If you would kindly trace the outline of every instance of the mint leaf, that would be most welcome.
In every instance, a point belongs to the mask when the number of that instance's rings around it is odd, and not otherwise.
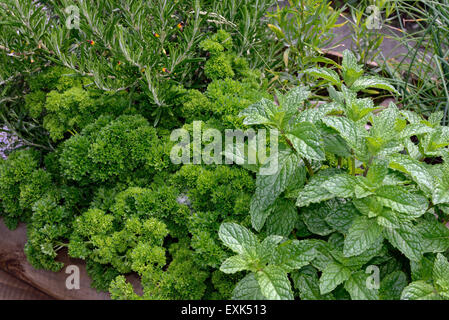
[[[322,133],[325,152],[332,153],[338,156],[343,157],[350,157],[351,155],[350,149],[349,149],[347,144],[343,138],[338,135],[334,133],[330,134],[326,133]]]
[[[310,180],[308,184],[304,186],[304,187],[300,192],[295,204],[299,207],[307,206],[312,203],[316,203],[331,199],[336,196],[330,192],[321,185],[327,181],[328,177],[324,176],[318,176],[314,175]]]
[[[433,272],[434,280],[437,286],[443,291],[449,291],[449,263],[446,257],[439,253],[438,252],[435,262]]]
[[[398,300],[401,298],[401,294],[403,290],[407,285],[408,281],[407,282],[407,277],[405,273],[401,271],[396,271],[391,273],[386,274],[382,280],[380,285],[379,294],[380,299],[385,300]]]
[[[326,221],[326,218],[330,211],[334,211],[335,203],[331,201],[327,201],[329,202],[325,202],[307,207],[302,209],[301,212],[303,220],[307,227],[312,233],[324,236],[330,234],[335,230],[331,227],[330,227]]]
[[[352,225],[349,230],[344,242],[344,255],[347,257],[358,255],[362,253],[368,249],[377,241],[382,237],[382,228],[377,224],[375,219],[370,219],[364,216],[358,216],[354,221]]]
[[[405,219],[398,214],[398,213],[386,208],[385,208],[378,214],[377,219],[377,223],[381,226],[388,228],[400,228],[401,225],[404,220]]]
[[[387,80],[377,77],[362,77],[356,80],[355,80],[351,87],[351,90],[358,91],[368,88],[375,88],[390,91],[398,94],[398,92]]]
[[[405,214],[411,218],[416,218],[424,214],[428,207],[428,202],[427,198],[419,194],[410,192],[406,189],[400,186],[395,186],[387,185],[383,186],[376,190],[376,195],[379,202],[385,206],[397,211]]]
[[[286,237],[290,234],[295,227],[298,222],[299,218],[299,214],[294,202],[284,199],[279,198],[273,205],[272,213],[270,215],[267,220],[266,227],[267,233],[270,235],[280,235]]]
[[[310,68],[306,70],[304,70],[304,73],[308,74],[316,78],[322,78],[330,82],[335,85],[339,85],[340,83],[340,78],[337,73],[333,70],[328,68],[323,67],[321,68]]]
[[[329,116],[322,119],[325,124],[330,127],[337,131],[340,135],[347,143],[350,148],[355,150],[362,154],[363,152],[366,156],[366,147],[363,139],[367,136],[367,133],[362,130],[355,122],[347,118],[341,117]]]
[[[379,300],[378,294],[378,290],[369,288],[368,289],[367,282],[368,275],[362,271],[361,271],[351,274],[350,278],[345,282],[344,288],[348,291],[350,295],[352,300]]]
[[[445,252],[449,247],[449,229],[443,224],[439,222],[436,219],[424,221],[417,225],[417,229],[423,239],[422,245],[424,252]]]
[[[266,298],[262,293],[258,282],[256,278],[254,273],[250,273],[243,278],[243,279],[239,281],[233,291],[232,296],[232,300],[265,300]]]
[[[407,223],[403,222],[400,227],[395,229],[391,228],[384,228],[384,235],[393,246],[402,252],[405,256],[411,260],[417,261],[421,259],[423,252],[422,245],[423,241],[422,237],[416,228],[411,223]]]
[[[378,161],[371,164],[371,165],[366,176],[368,182],[374,186],[381,185],[383,182],[388,173],[388,165],[389,164],[384,161]]]
[[[299,291],[299,295],[302,300],[333,300],[335,299],[332,294],[321,295],[319,285],[319,280],[317,272],[315,268],[308,266],[310,267],[305,267],[300,270],[296,272],[292,273],[292,278],[295,288]]]
[[[296,151],[303,157],[308,159],[319,160],[325,160],[325,155],[323,147],[323,142],[320,134],[316,127],[311,123],[303,122],[291,131],[285,135],[291,142]]]
[[[294,182],[300,184],[300,180],[304,178],[303,174],[302,161],[294,151],[290,150],[281,150],[277,155],[277,167],[274,173],[264,175],[258,174],[256,182],[256,190],[251,201],[250,208],[251,219],[253,227],[259,232],[265,223],[265,221],[271,212],[271,210],[267,210],[285,189]]]
[[[429,255],[425,255],[418,261],[410,261],[411,273],[411,277],[412,281],[416,281],[420,280],[431,281],[433,280],[433,273],[434,261],[435,259]]]
[[[343,78],[345,82],[349,87],[359,78],[363,75],[363,70],[362,66],[357,63],[357,59],[356,58],[352,52],[348,50],[344,50],[343,54],[342,65],[343,74]]]
[[[220,226],[218,235],[221,240],[224,244],[226,246],[238,254],[253,253],[259,242],[256,236],[246,228],[239,225],[235,223],[224,223]]]
[[[358,210],[363,214],[368,216],[369,217],[373,217],[378,215],[382,212],[383,208],[382,204],[373,196],[369,196],[359,199],[355,199],[354,198],[353,203]]]
[[[442,173],[437,176],[435,176],[435,183],[432,196],[433,203],[436,204],[449,203],[449,173],[447,173],[447,167],[446,170],[437,170],[441,172]]]
[[[239,114],[240,117],[244,116],[243,124],[248,125],[267,124],[272,124],[275,120],[275,116],[279,111],[278,106],[275,105],[274,102],[265,98],[262,98],[261,101],[255,103],[244,110]]]
[[[271,262],[272,259],[279,244],[283,239],[284,241],[284,237],[277,235],[270,235],[263,240],[261,244],[257,247],[256,252],[257,252],[257,256],[263,263],[267,263]]]
[[[434,129],[422,123],[412,123],[408,125],[404,128],[404,129],[400,134],[400,138],[403,139],[410,139],[411,136],[417,136],[429,133],[431,133]]]
[[[334,290],[338,285],[349,279],[351,275],[351,270],[341,265],[334,262],[330,262],[323,271],[321,276],[319,285],[321,294],[325,294],[330,292]]]
[[[268,266],[260,271],[256,272],[256,278],[259,284],[262,293],[267,299],[272,300],[293,300],[294,296],[291,288],[291,284],[289,279],[286,273],[281,268],[274,266]]]
[[[345,173],[341,174],[334,175],[328,178],[321,186],[329,192],[333,194],[337,197],[344,198],[352,197],[354,194],[354,186],[356,182],[356,178]]]
[[[316,252],[315,248],[318,244],[312,240],[304,240],[300,241],[296,240],[291,240],[280,245],[277,249],[274,255],[273,259],[273,263],[287,271],[298,269],[304,266],[309,264],[316,256]]]
[[[401,297],[402,300],[441,300],[441,298],[432,285],[424,281],[416,281],[408,285],[403,291]]]
[[[399,154],[390,157],[390,161],[389,166],[393,169],[408,174],[415,181],[422,191],[426,193],[427,195],[431,195],[434,188],[434,183],[431,175],[424,164],[407,156]]]
[[[249,267],[248,266],[246,259],[241,255],[236,255],[230,257],[223,262],[220,268],[220,271],[229,274],[235,273],[240,271],[245,270]]]
[[[359,212],[351,202],[346,202],[348,203],[341,202],[335,210],[331,210],[325,218],[326,223],[332,228],[343,234],[347,233],[353,222],[356,217],[360,216]]]
[[[304,101],[307,100],[311,93],[307,87],[302,86],[298,86],[290,90],[286,95],[282,96],[277,96],[281,107],[286,113],[286,119],[289,120],[294,114],[298,113],[303,104]]]

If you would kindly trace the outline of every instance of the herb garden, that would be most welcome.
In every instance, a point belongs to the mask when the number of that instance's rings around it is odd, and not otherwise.
[[[101,297],[128,300],[386,300],[449,299],[449,0],[432,1],[206,0],[139,0],[58,1],[2,0],[0,8],[0,231],[0,271],[34,285],[26,275],[13,273],[13,260],[45,275],[60,274],[65,287],[66,269],[71,263],[87,272],[91,294],[107,293]],[[8,237],[26,228],[20,258],[9,256]],[[51,296],[51,287],[38,289]]]

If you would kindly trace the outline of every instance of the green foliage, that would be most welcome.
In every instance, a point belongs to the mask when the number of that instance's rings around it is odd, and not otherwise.
[[[419,280],[413,282],[408,285],[404,290],[401,295],[401,299],[408,300],[449,300],[449,263],[446,257],[439,253],[436,256],[432,271],[433,271],[433,281]]]
[[[202,64],[206,59],[201,54],[198,44],[205,40],[210,33],[220,30],[216,40],[225,48],[229,49],[231,42],[224,39],[225,30],[235,38],[235,49],[234,64],[240,66],[246,63],[240,58],[257,54],[257,59],[251,59],[251,68],[271,67],[278,63],[275,55],[281,45],[265,46],[260,37],[271,37],[264,21],[265,12],[274,4],[274,0],[251,1],[247,0],[202,1],[196,0],[167,2],[163,0],[147,3],[132,1],[125,5],[119,0],[105,0],[80,4],[75,1],[60,1],[44,6],[38,6],[31,0],[19,2],[7,0],[0,8],[0,16],[3,23],[0,38],[0,85],[29,76],[33,77],[41,70],[47,68],[50,61],[86,78],[100,90],[110,92],[137,92],[146,98],[148,108],[155,123],[159,123],[160,118],[169,115],[177,103],[173,87],[181,84],[187,87],[204,87],[204,80]],[[227,57],[220,54],[213,57],[214,63],[205,67],[212,76],[225,76],[233,74]],[[72,5],[79,9],[79,27],[68,28],[66,23],[74,23]],[[55,130],[54,138],[58,139],[66,124],[57,124],[53,121],[47,125]],[[204,43],[204,47],[217,50],[217,45]],[[58,19],[46,19],[50,16]],[[66,120],[74,120],[75,116]]]
[[[136,115],[124,115],[114,119],[103,115],[94,123],[89,125],[79,134],[65,141],[61,146],[60,163],[63,173],[66,178],[86,184],[96,182],[128,181],[138,178],[148,178],[157,171],[169,166],[168,157],[164,152],[164,146],[160,142],[155,129],[151,127],[144,117]],[[141,169],[136,172],[137,168]]]
[[[340,11],[331,9],[329,1],[291,0],[290,5],[267,12],[276,2],[272,0],[174,1],[157,0],[151,2],[104,0],[91,2],[44,1],[45,6],[36,6],[35,2],[4,0],[0,7],[0,120],[25,148],[0,161],[0,202],[2,219],[12,229],[21,221],[27,222],[28,240],[23,251],[34,268],[58,271],[62,266],[56,256],[66,246],[71,257],[84,259],[94,288],[110,292],[113,299],[338,299],[447,299],[449,295],[449,228],[449,129],[440,125],[448,116],[441,111],[423,117],[394,105],[380,106],[368,94],[382,91],[397,94],[396,88],[383,78],[365,75],[359,61],[367,61],[370,50],[381,45],[378,34],[366,44],[358,41],[359,53],[344,52],[341,65],[320,55],[329,47]],[[208,129],[266,128],[278,131],[279,148],[268,150],[269,156],[245,167],[201,165],[174,166],[170,161],[170,132],[179,126],[191,131],[195,120]],[[80,8],[80,29],[70,29],[64,24],[71,13],[64,9],[72,3]],[[279,79],[282,83],[309,83],[282,94],[273,88]],[[366,29],[361,13],[353,12],[357,39]],[[440,47],[435,65],[443,80],[447,74]],[[327,85],[329,99],[322,105],[311,100],[323,96],[322,83]],[[142,292],[127,281],[130,273],[139,276]],[[256,151],[249,148],[242,154],[223,154],[241,159]],[[442,34],[432,33],[432,41],[440,44]],[[274,76],[269,83],[261,68]],[[394,6],[386,5],[388,16]],[[401,101],[404,106],[413,99]]]
[[[436,114],[426,120],[411,112],[399,110],[393,103],[383,108],[375,106],[371,99],[357,97],[360,91],[369,87],[395,92],[394,88],[383,79],[363,76],[363,70],[352,53],[345,51],[340,69],[342,80],[336,71],[316,68],[305,71],[312,76],[323,78],[329,83],[329,95],[332,101],[318,108],[307,108],[303,101],[308,97],[307,88],[296,88],[284,96],[279,95],[277,103],[264,99],[242,111],[244,123],[250,125],[263,125],[280,131],[279,151],[262,164],[256,180],[256,191],[251,201],[252,227],[260,231],[279,205],[295,199],[300,218],[311,233],[321,237],[299,241],[313,241],[314,255],[297,269],[309,265],[318,270],[321,275],[309,267],[291,275],[302,298],[318,297],[339,298],[342,290],[353,299],[397,299],[401,296],[408,299],[423,297],[444,296],[447,258],[439,253],[431,280],[436,288],[420,279],[419,273],[413,277],[418,280],[407,286],[406,269],[400,268],[383,275],[378,286],[365,285],[370,280],[367,267],[386,268],[385,261],[395,261],[397,255],[415,267],[424,258],[424,254],[446,252],[449,248],[449,230],[446,226],[445,207],[449,200],[446,196],[449,153],[446,136],[447,128],[440,125],[441,115]],[[266,262],[276,263],[277,251],[269,253],[271,260],[264,260],[257,254],[258,238],[239,225],[222,224],[220,239],[238,255],[230,258],[223,263],[221,271],[234,273],[243,270],[255,272],[246,276],[235,290],[260,298],[259,292],[266,298],[292,298],[289,281],[286,274]],[[286,229],[278,231],[277,243],[295,241],[284,238],[292,228],[293,220]],[[261,170],[276,159],[277,169],[268,175]],[[427,165],[428,160],[440,156],[441,164]],[[334,162],[335,157],[346,160],[347,166],[342,166],[343,161]],[[257,273],[266,268],[270,270],[263,276]],[[293,211],[284,218],[294,219]],[[263,240],[271,243],[272,235]],[[297,259],[310,256],[298,254]]]
[[[323,48],[329,47],[333,41],[335,29],[343,24],[336,24],[342,9],[332,9],[330,1],[312,0],[291,0],[288,4],[267,13],[269,20],[268,28],[275,34],[275,40],[267,43],[270,46],[277,42],[283,44],[282,53],[279,53],[279,61],[282,57],[282,66],[275,70],[276,74],[282,82],[297,84],[311,81],[309,80],[302,71],[317,64],[317,62],[334,63],[329,59],[321,56]]]
[[[287,273],[306,265],[315,257],[315,243],[306,240],[302,241],[297,240],[280,243],[284,237],[274,235],[267,237],[261,243],[254,234],[247,229],[235,223],[225,223],[220,226],[219,236],[223,243],[237,254],[226,259],[219,269],[225,273],[233,273],[245,270],[252,272],[240,281],[234,290],[233,295],[233,299],[248,299],[256,297],[263,297],[267,299],[280,300],[293,300],[293,294]],[[248,281],[257,285],[252,286],[248,286]]]
[[[0,160],[0,197],[2,209],[2,215],[7,226],[12,229],[16,228],[19,221],[29,221],[31,216],[31,211],[34,201],[38,200],[43,193],[51,186],[51,179],[46,172],[38,169],[40,162],[40,153],[32,149],[14,151],[6,160]]]
[[[70,74],[71,70],[56,67],[46,70],[34,79],[29,79],[31,92],[25,96],[25,107],[28,111],[31,117],[35,119],[42,117],[43,127],[48,131],[50,136],[53,141],[61,140],[68,131],[73,134],[87,125],[93,122],[102,114],[118,115],[124,112],[128,104],[128,97],[122,93],[118,94],[114,94],[108,93],[102,94],[101,91],[90,88],[89,79]]]
[[[131,284],[126,282],[124,277],[120,276],[111,282],[110,290],[112,299],[141,300],[172,300],[201,299],[206,289],[205,281],[208,277],[208,273],[202,270],[193,260],[193,251],[189,250],[184,243],[176,243],[171,246],[169,251],[172,258],[165,271],[161,270],[163,265],[153,266],[154,261],[154,253],[150,253],[143,244],[133,255],[139,260],[135,262],[141,269],[137,272],[142,276],[143,296],[135,294]],[[165,252],[160,252],[165,258]]]
[[[73,188],[69,188],[65,190],[57,190],[48,193],[35,203],[33,207],[33,214],[30,222],[27,227],[28,240],[25,246],[24,250],[28,260],[36,269],[45,269],[54,271],[58,271],[63,267],[63,263],[54,261],[57,255],[57,251],[66,246],[65,241],[72,232],[72,222],[74,218],[73,212],[75,208],[71,207],[69,197],[76,195],[77,190]],[[61,202],[66,202],[66,205],[60,205]]]
[[[189,90],[183,98],[184,103],[180,109],[182,117],[185,118],[186,123],[190,123],[193,121],[208,121],[219,129],[224,129],[239,128],[241,125],[241,118],[237,115],[245,108],[260,99],[260,94],[269,97],[269,95],[264,93],[263,86],[245,77],[242,81],[227,79],[215,80],[208,85],[207,90],[203,93],[195,89]]]
[[[209,39],[205,40],[200,43],[200,48],[210,53],[210,59],[206,62],[205,67],[205,72],[206,76],[213,80],[217,79],[226,78],[230,78],[234,77],[234,74],[232,66],[233,59],[232,55],[226,54],[228,53],[224,51],[232,48],[232,40],[229,34],[221,30]]]
[[[213,168],[209,168],[193,165],[184,165],[173,177],[175,185],[178,185],[180,190],[186,194],[190,202],[193,212],[188,221],[188,230],[192,237],[191,247],[195,250],[196,256],[200,264],[207,266],[218,267],[223,259],[227,257],[228,253],[220,243],[217,234],[218,229],[221,223],[230,221],[241,223],[248,225],[250,221],[247,214],[249,207],[249,201],[254,188],[254,179],[243,169],[224,166],[218,166]]]

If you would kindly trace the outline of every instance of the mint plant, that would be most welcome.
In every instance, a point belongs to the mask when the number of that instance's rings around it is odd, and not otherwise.
[[[234,223],[225,223],[220,226],[219,236],[223,243],[237,254],[226,259],[221,266],[220,270],[226,273],[233,273],[244,270],[252,271],[248,275],[239,282],[233,292],[233,298],[238,299],[244,299],[265,298],[278,300],[285,299],[293,299],[293,293],[291,289],[291,285],[287,275],[288,272],[302,267],[308,264],[315,257],[315,246],[313,242],[308,240],[300,241],[296,240],[280,243],[284,238],[281,236],[273,235],[269,236],[260,242],[254,233],[243,227]]]
[[[289,288],[286,273],[290,274],[302,298],[398,299],[409,278],[404,272],[408,263],[414,268],[430,255],[437,253],[441,265],[448,263],[444,254],[449,247],[449,230],[444,224],[448,221],[449,189],[449,128],[440,125],[442,114],[437,112],[425,120],[414,112],[399,109],[393,102],[387,107],[376,106],[371,98],[361,97],[365,89],[372,88],[396,92],[395,88],[382,78],[363,76],[363,70],[352,53],[344,51],[342,64],[337,71],[326,68],[312,68],[304,72],[328,82],[329,102],[318,107],[309,102],[310,92],[306,87],[295,88],[285,95],[277,94],[277,103],[264,98],[241,113],[245,125],[262,125],[279,131],[279,151],[272,154],[259,170],[278,160],[277,172],[270,175],[257,174],[256,189],[251,201],[250,210],[252,227],[268,237],[259,245],[255,236],[234,226],[225,225],[220,232],[237,234],[241,237],[221,236],[223,242],[240,255],[224,262],[221,270],[234,272],[242,270],[252,271],[237,285],[236,292],[254,292],[257,283],[264,298],[292,298],[291,294],[271,294]],[[303,237],[313,238],[314,257],[307,267],[293,272],[297,268],[283,269],[276,261],[276,249],[270,250],[266,247],[263,251],[267,256],[263,258],[255,253],[265,243],[276,243],[279,247]],[[369,265],[380,269],[379,285],[367,286],[368,275],[365,270]],[[402,293],[402,298],[414,297],[412,292],[417,283]],[[260,276],[268,268],[272,281],[263,281]],[[434,274],[433,281],[444,290],[438,277]],[[290,259],[306,259],[299,253]],[[437,298],[445,298],[444,294],[438,294]]]
[[[446,257],[439,253],[438,252],[433,268],[433,276],[434,278],[433,283],[431,283],[421,280],[410,283],[402,292],[402,299],[413,300],[434,300],[449,299],[449,263]]]

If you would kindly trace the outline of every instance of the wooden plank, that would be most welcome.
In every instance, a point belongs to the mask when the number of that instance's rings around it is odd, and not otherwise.
[[[5,272],[0,270],[0,300],[49,300],[54,299],[26,283],[17,279],[9,274]]]
[[[24,244],[26,243],[26,226],[22,224],[14,231],[8,230],[0,218],[0,270],[13,276],[36,289],[45,295],[56,299],[73,300],[83,299],[92,300],[100,300],[109,299],[109,294],[104,292],[98,292],[90,287],[90,279],[87,274],[84,261],[70,258],[64,253],[58,255],[57,260],[63,262],[65,266],[72,265],[78,266],[80,271],[80,290],[73,289],[69,290],[66,286],[66,280],[69,275],[65,273],[65,267],[60,272],[54,272],[43,270],[36,270],[29,264],[23,251]],[[11,281],[9,285],[5,284],[0,289],[0,295],[9,295],[5,290],[10,290]]]

